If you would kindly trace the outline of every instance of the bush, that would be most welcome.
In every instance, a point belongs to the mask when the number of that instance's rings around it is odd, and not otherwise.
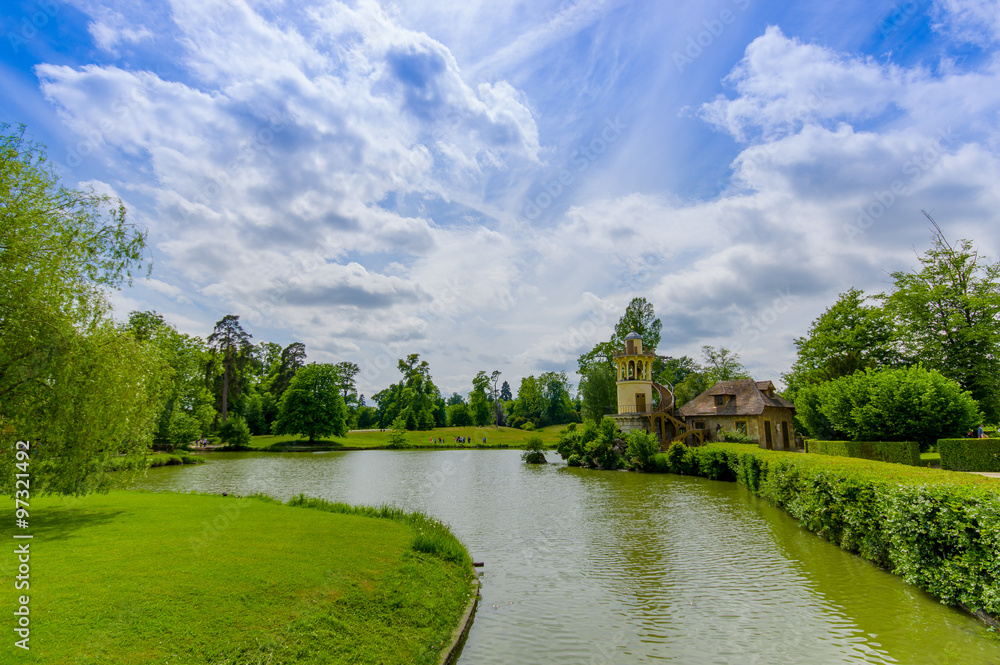
[[[881,370],[870,369],[804,389],[795,396],[798,414],[806,424],[812,438],[832,438],[859,441],[887,441],[916,440],[922,451],[926,451],[939,438],[961,435],[980,421],[978,407],[972,396],[957,383],[934,370],[927,370],[919,365],[903,369]]]
[[[626,437],[625,464],[626,468],[637,470],[647,470],[652,469],[652,459],[659,451],[659,442],[655,436],[643,430],[632,430]]]
[[[534,464],[545,464],[547,461],[544,451],[542,439],[540,435],[533,435],[527,439],[525,450],[521,457],[524,462]]]
[[[728,442],[759,445],[759,440],[744,432],[737,430],[722,429],[721,432],[722,439],[724,442]]]
[[[389,435],[388,440],[387,448],[392,449],[400,449],[406,447],[406,425],[407,421],[401,415],[393,421]]]
[[[916,442],[893,442],[821,441],[809,440],[807,452],[813,454],[859,458],[885,462],[890,462],[918,466],[922,465],[920,455],[920,445]]]
[[[678,441],[671,444],[665,454],[667,471],[671,473],[688,475],[697,468],[694,456],[689,449],[684,443]]]
[[[535,431],[536,427],[532,421],[525,421],[521,426],[522,431]]]
[[[250,443],[252,436],[248,425],[240,416],[229,416],[226,423],[220,429],[218,433],[219,438],[226,446],[233,447],[245,447]]]
[[[1000,439],[995,438],[987,439],[961,438],[957,439],[941,439],[936,443],[941,457],[941,468],[946,470],[963,471],[987,471],[1000,472]]]

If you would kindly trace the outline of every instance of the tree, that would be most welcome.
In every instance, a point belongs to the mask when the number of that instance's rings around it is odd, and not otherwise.
[[[162,376],[164,387],[154,440],[155,444],[176,446],[188,444],[207,432],[214,417],[213,398],[203,381],[204,371],[210,357],[201,338],[180,333],[160,315],[152,311],[132,311],[129,316],[127,327],[136,340],[153,348],[166,366]]]
[[[488,396],[488,392],[490,385],[490,380],[485,371],[479,371],[473,381],[473,389],[470,393],[469,400],[469,410],[474,425],[479,426],[484,426],[490,422],[491,416],[491,411]]]
[[[893,341],[893,326],[881,307],[865,304],[870,299],[860,290],[852,288],[838,296],[838,300],[811,324],[807,336],[797,338],[794,343],[798,351],[796,360],[789,373],[781,375],[787,387],[786,394],[792,397],[804,386],[836,379],[869,368],[895,367],[898,363]]]
[[[505,380],[502,385],[501,389],[500,396],[501,401],[505,403],[512,400],[513,396],[509,383]]]
[[[208,337],[208,342],[214,354],[219,354],[222,368],[221,397],[221,404],[222,424],[226,423],[228,411],[228,400],[231,382],[241,390],[243,386],[243,370],[252,359],[252,346],[249,341],[252,336],[244,331],[240,325],[238,315],[226,315],[216,324],[212,334]]]
[[[573,417],[573,406],[569,391],[568,379],[564,372],[545,372],[539,376],[539,383],[542,390],[542,395],[544,406],[543,425],[569,423]]]
[[[339,375],[334,365],[311,363],[298,371],[280,401],[278,416],[274,424],[274,434],[297,434],[307,436],[312,443],[317,437],[346,435],[346,409],[339,390]]]
[[[140,469],[160,414],[165,366],[155,350],[112,321],[106,291],[131,282],[133,271],[142,268],[146,235],[127,221],[125,207],[116,199],[62,187],[46,161],[43,149],[25,137],[24,126],[11,133],[7,124],[0,125],[0,469],[4,491],[14,492],[16,441],[27,441],[31,450],[32,493],[84,494],[109,488],[112,459],[123,454],[125,465]]]
[[[717,349],[706,344],[702,349],[705,365],[705,371],[709,386],[721,381],[750,378],[743,366],[739,361],[739,355],[721,346]]]
[[[678,358],[667,356],[663,356],[659,358],[660,364],[662,368],[658,375],[658,381],[662,384],[671,386],[675,386],[680,383],[689,375],[693,373],[699,373],[703,371],[700,365],[690,357],[685,355]]]
[[[296,372],[306,365],[306,354],[305,345],[300,342],[293,342],[280,351],[280,355],[270,382],[270,391],[276,400],[280,400],[283,394],[290,384]]]
[[[604,415],[617,413],[617,373],[613,364],[599,360],[584,364],[582,361],[579,371],[581,378],[578,390],[581,402],[581,414],[584,420],[600,420]]]
[[[894,292],[882,296],[886,312],[893,322],[900,351],[906,364],[921,363],[956,381],[975,398],[989,422],[1000,420],[1000,324],[1000,263],[988,263],[974,248],[972,242],[964,239],[952,246],[935,221],[925,212],[935,228],[931,249],[918,258],[921,269],[911,272],[892,272]]]
[[[960,436],[979,423],[980,416],[975,400],[956,383],[935,370],[928,370],[918,365],[903,369],[867,370],[803,389],[795,407],[802,410],[802,419],[811,434],[857,441],[917,441],[925,451],[940,438],[951,438]]]
[[[529,422],[536,426],[539,426],[544,410],[544,399],[541,387],[536,377],[532,375],[522,379],[518,392],[513,404],[510,423],[514,427],[520,427]]]
[[[339,384],[343,400],[346,406],[357,401],[355,378],[360,371],[359,366],[355,363],[347,361],[342,361],[335,365],[339,378]]]
[[[470,426],[474,424],[468,405],[464,403],[453,404],[447,407],[447,424],[450,426]]]
[[[449,397],[446,402],[446,406],[452,406],[461,404],[465,404],[465,400],[462,395],[456,392],[453,392],[452,396]]]
[[[659,345],[663,323],[657,318],[652,304],[642,297],[635,297],[630,302],[616,326],[611,341],[615,349],[624,348],[625,344],[625,338],[631,331],[642,335],[644,348],[654,349]]]
[[[503,424],[505,424],[505,413],[504,402],[501,397],[502,390],[498,384],[500,377],[502,373],[498,370],[494,370],[490,378],[490,392],[489,397],[494,425],[497,429]]]

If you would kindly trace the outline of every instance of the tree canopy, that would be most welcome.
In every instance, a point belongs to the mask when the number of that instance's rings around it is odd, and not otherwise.
[[[46,161],[44,150],[25,136],[24,127],[14,130],[4,123],[0,128],[0,383],[0,470],[5,491],[13,490],[15,441],[28,441],[32,456],[32,490],[42,493],[84,494],[109,487],[112,458],[123,454],[125,465],[138,464],[152,440],[157,423],[167,367],[153,348],[137,340],[128,330],[112,321],[105,290],[127,284],[144,263],[145,233],[128,222],[124,206],[116,199],[62,186]]]
[[[300,369],[295,375],[281,399],[273,429],[275,434],[296,434],[308,436],[310,442],[326,436],[343,436],[347,434],[346,421],[346,410],[340,391],[340,376],[337,368],[329,364],[312,363]]]

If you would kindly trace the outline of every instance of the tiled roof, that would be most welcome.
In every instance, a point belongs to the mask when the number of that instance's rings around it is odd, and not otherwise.
[[[794,405],[789,401],[777,395],[769,397],[766,391],[775,389],[771,381],[755,381],[751,379],[742,379],[719,382],[695,398],[680,407],[677,411],[683,416],[713,416],[717,415],[746,416],[763,414],[765,407],[786,408],[794,409]],[[726,405],[717,407],[715,401],[716,395],[729,395]]]

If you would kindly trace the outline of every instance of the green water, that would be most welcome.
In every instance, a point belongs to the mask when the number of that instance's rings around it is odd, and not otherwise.
[[[483,561],[481,603],[459,663],[653,663],[760,665],[866,663],[1000,665],[1000,643],[975,620],[803,530],[791,518],[734,484],[693,478],[570,469],[560,464],[531,466],[520,463],[518,451],[482,450],[478,451],[369,451],[319,454],[214,454],[204,466],[153,469],[139,486],[151,489],[212,492],[263,492],[284,499],[299,493],[353,503],[391,503],[428,512],[449,523],[478,561]]]

